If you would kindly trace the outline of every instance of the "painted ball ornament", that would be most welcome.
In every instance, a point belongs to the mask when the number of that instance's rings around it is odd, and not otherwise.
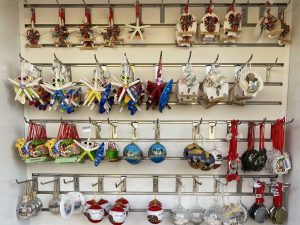
[[[102,221],[104,217],[105,213],[104,209],[100,206],[97,204],[93,204],[95,205],[90,206],[86,211],[84,214],[90,222],[94,223],[98,223]]]
[[[127,214],[128,214],[130,208],[129,203],[130,202],[126,199],[122,197],[122,198],[117,199],[115,203],[121,205],[123,207]]]
[[[123,224],[126,220],[127,214],[125,210],[121,204],[115,204],[111,209],[109,212],[108,216],[110,223],[112,223],[114,225],[119,225]]]
[[[164,210],[163,210],[161,202],[160,202],[155,199],[156,200],[151,201],[148,206],[147,213],[147,220],[152,224],[158,224],[162,222],[164,215]]]
[[[109,212],[112,207],[112,204],[108,201],[104,199],[101,198],[101,199],[96,203],[104,209],[105,216],[106,214],[107,216]]]
[[[149,149],[148,154],[149,157],[152,162],[156,163],[160,163],[164,161],[166,157],[167,154],[166,149],[161,143],[157,142],[153,144],[152,144]]]
[[[123,155],[128,163],[133,164],[137,164],[141,161],[143,156],[143,152],[141,150],[139,146],[134,143],[130,143],[124,148]]]

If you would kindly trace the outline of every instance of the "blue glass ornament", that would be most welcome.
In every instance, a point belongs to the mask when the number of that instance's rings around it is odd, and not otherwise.
[[[108,113],[111,109],[112,104],[111,103],[109,100],[109,97],[111,89],[111,85],[110,83],[106,85],[105,90],[102,94],[102,95],[99,105],[99,112],[102,113],[106,112]]]
[[[99,166],[99,165],[104,159],[104,143],[102,143],[97,150],[95,157],[94,164],[95,166]]]
[[[162,112],[165,107],[168,106],[168,103],[171,92],[172,91],[173,79],[171,79],[166,86],[163,91],[160,98],[159,103],[159,111]]]
[[[156,163],[160,163],[165,160],[165,158],[167,154],[166,149],[161,143],[157,142],[153,144],[152,144],[149,149],[148,154],[149,157],[152,162]]]
[[[141,150],[139,146],[138,146],[134,143],[130,143],[124,148],[123,155],[126,161],[130,163],[131,164],[137,164],[141,161],[143,156],[143,152]]]

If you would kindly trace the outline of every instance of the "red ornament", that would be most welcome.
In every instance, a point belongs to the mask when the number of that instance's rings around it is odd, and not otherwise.
[[[123,206],[123,205],[117,203],[117,204],[114,205],[109,212],[108,217],[110,222],[114,225],[120,225],[124,223],[126,221],[127,213]]]
[[[147,215],[147,219],[150,223],[154,224],[158,224],[162,222],[164,215],[164,211],[162,207],[162,203],[159,201],[155,199],[148,204]]]
[[[86,201],[84,207],[84,212],[85,212],[92,206],[97,204],[97,203],[93,198],[92,200]]]
[[[95,204],[91,206],[86,210],[87,211],[83,214],[88,218],[88,220],[93,223],[98,223],[102,221],[104,217],[105,211],[104,213],[104,209],[100,206],[96,204]]]
[[[128,215],[129,209],[129,204],[128,200],[122,197],[123,198],[120,198],[116,200],[116,204],[118,204],[122,206],[125,210]]]
[[[101,206],[104,210],[105,211],[105,215],[108,215],[108,213],[112,207],[112,204],[108,201],[104,199],[100,199],[97,204]]]

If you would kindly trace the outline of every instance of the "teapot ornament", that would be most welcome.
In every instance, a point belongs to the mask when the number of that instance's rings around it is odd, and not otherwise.
[[[161,202],[155,199],[148,204],[147,213],[147,220],[152,224],[158,224],[162,222],[164,215],[164,210],[163,210]]]
[[[166,107],[171,108],[168,104],[169,99],[169,95],[171,94],[173,79],[172,79],[167,83],[163,82],[162,77],[162,52],[161,50],[159,63],[156,69],[156,81],[154,82],[149,81],[148,80],[146,89],[148,93],[148,98],[146,102],[147,110],[152,106],[153,109],[157,107],[159,104],[159,109],[162,113],[162,110]]]
[[[180,104],[193,103],[197,103],[199,94],[200,83],[197,77],[192,70],[192,64],[190,63],[192,52],[193,51],[190,51],[188,60],[186,65],[184,65],[183,70],[183,75],[179,78],[177,86],[177,95],[178,101]]]
[[[117,90],[115,96],[115,102],[116,100],[120,104],[121,108],[120,109],[120,113],[127,106],[128,110],[130,111],[131,115],[134,115],[138,110],[141,111],[140,107],[139,106],[142,102],[144,95],[143,85],[140,80],[139,78],[135,80],[134,76],[135,74],[135,70],[133,66],[131,66],[125,53],[124,55],[124,62],[122,65],[122,69],[121,82],[112,82],[111,84],[117,88]]]
[[[189,11],[189,0],[187,0],[187,3],[184,8],[183,12],[180,16],[176,25],[176,41],[178,46],[183,47],[191,47],[194,41],[196,32],[197,30],[197,24],[195,16]]]
[[[26,38],[28,42],[26,43],[25,47],[32,48],[39,48],[42,46],[39,44],[40,36],[41,36],[38,30],[36,28],[35,30],[36,22],[36,15],[35,8],[31,7],[30,6],[31,14],[31,28],[26,31]]]
[[[214,12],[214,7],[212,1],[213,0],[210,0],[210,3],[206,11],[206,14],[202,17],[199,28],[200,33],[200,37],[204,40],[202,41],[215,41],[220,35],[220,22],[219,18]]]
[[[242,17],[241,13],[235,11],[235,0],[233,0],[229,8],[229,10],[225,17],[224,26],[224,35],[225,33],[224,43],[235,43],[237,38],[238,38],[238,33],[241,31],[242,27],[241,28],[242,22]]]

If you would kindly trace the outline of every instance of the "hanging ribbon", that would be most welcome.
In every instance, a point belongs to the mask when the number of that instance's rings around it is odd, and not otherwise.
[[[162,75],[162,52],[161,52],[158,66],[157,73],[157,79],[161,79]]]
[[[285,118],[281,119],[277,119],[275,123],[275,124],[272,125],[271,130],[271,136],[273,145],[273,149],[277,149],[278,150],[283,154],[284,142],[284,132],[285,134],[284,128],[285,122]]]
[[[231,123],[231,138],[229,146],[228,165],[228,170],[226,178],[227,182],[228,182],[239,179],[238,174],[238,166],[239,162],[238,158],[237,147],[238,142],[237,140],[238,130],[238,126],[237,128],[239,121],[237,120],[232,120]]]
[[[263,205],[264,203],[264,197],[265,187],[265,183],[263,182],[257,181],[257,187],[255,187],[255,191],[256,197],[255,202],[256,204],[260,204]]]
[[[59,7],[59,13],[58,11],[59,16],[58,14],[59,18],[59,19],[61,26],[64,26],[65,24],[65,9],[61,7]]]
[[[247,138],[248,144],[248,150],[254,150],[254,146],[255,132],[255,126],[254,122],[249,122],[248,125],[248,134]]]
[[[273,191],[273,203],[274,207],[282,207],[283,203],[282,204],[283,192],[283,184],[279,182],[278,183],[277,181],[276,186]]]
[[[90,25],[91,23],[91,12],[89,8],[85,7],[85,15],[86,23]]]
[[[112,26],[114,25],[114,15],[112,7],[109,7],[109,26],[113,27]]]
[[[265,130],[265,123],[263,122],[261,123],[260,124],[260,131],[259,146],[259,150],[264,150],[265,148],[265,144],[264,146],[265,142],[264,134]]]
[[[136,18],[139,18],[140,20],[140,5],[138,0],[136,2],[135,9],[136,7]]]
[[[184,8],[184,11],[187,15],[189,11],[189,0],[188,1]]]
[[[31,22],[32,28],[33,30],[36,24],[36,17],[35,8],[31,8]]]
[[[235,0],[233,0],[229,8],[229,11],[231,11],[235,12]]]

